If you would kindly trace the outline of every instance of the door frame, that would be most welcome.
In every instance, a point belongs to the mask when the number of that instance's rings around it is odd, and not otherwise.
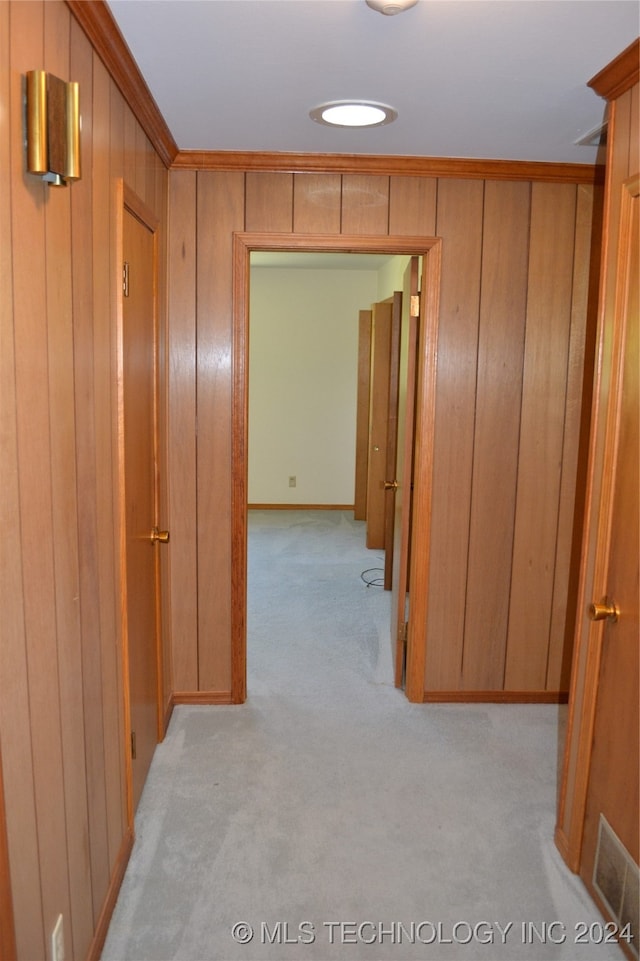
[[[115,273],[117,283],[116,314],[118,435],[117,439],[118,461],[118,514],[119,532],[121,639],[121,666],[123,690],[123,741],[127,821],[129,828],[133,828],[134,819],[132,758],[131,753],[131,731],[127,581],[126,507],[125,472],[124,387],[124,296],[122,271],[124,244],[124,219],[126,210],[135,217],[151,232],[153,239],[154,303],[154,499],[154,523],[158,523],[159,501],[160,425],[160,357],[158,299],[158,277],[159,221],[153,212],[135,192],[120,178],[116,183],[117,207],[116,228],[117,232]],[[155,586],[156,590],[156,636],[155,640],[157,672],[156,698],[157,710],[157,741],[162,741],[165,730],[163,703],[164,673],[162,650],[162,606],[160,600],[160,559],[156,550]]]
[[[615,285],[614,305],[609,322],[602,321],[599,333],[597,364],[592,406],[592,421],[587,482],[587,501],[585,509],[577,604],[578,618],[576,626],[564,756],[561,777],[555,842],[569,868],[577,873],[580,869],[603,646],[606,622],[589,620],[587,613],[590,602],[604,596],[607,590],[613,499],[615,481],[626,326],[629,322],[623,304],[631,264],[626,260],[619,264],[611,283]],[[618,253],[625,250],[625,240],[630,234],[634,203],[640,195],[640,177],[636,175],[621,183],[620,220],[617,233]]]
[[[231,610],[231,703],[244,703],[247,693],[247,503],[248,481],[248,378],[250,254],[255,251],[369,253],[395,255],[417,255],[423,258],[421,303],[424,307],[417,377],[416,446],[414,466],[414,505],[413,524],[420,533],[422,550],[412,552],[409,583],[413,598],[407,641],[407,668],[405,693],[409,701],[420,703],[424,701],[424,678],[426,658],[426,635],[433,452],[434,438],[436,370],[441,258],[441,239],[432,237],[305,234],[242,231],[233,234],[232,429],[231,555],[232,563]]]

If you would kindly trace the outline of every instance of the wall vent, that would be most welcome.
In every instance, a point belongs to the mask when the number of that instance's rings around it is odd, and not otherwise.
[[[638,958],[638,940],[640,936],[639,909],[639,891],[640,869],[601,813],[600,818],[593,877],[593,885],[623,935],[627,932],[625,940],[630,952],[634,957]]]

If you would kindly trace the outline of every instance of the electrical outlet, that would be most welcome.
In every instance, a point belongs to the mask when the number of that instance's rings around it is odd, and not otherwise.
[[[296,486],[297,481],[296,476],[289,476],[289,487],[291,488],[295,488]]]
[[[65,961],[64,935],[63,920],[63,915],[59,914],[51,936],[51,957],[52,961]]]

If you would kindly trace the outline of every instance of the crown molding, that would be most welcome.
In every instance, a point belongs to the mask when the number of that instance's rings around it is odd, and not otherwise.
[[[437,158],[412,156],[269,152],[213,151],[181,150],[172,163],[172,169],[265,172],[311,173],[330,173],[368,175],[440,177],[470,179],[538,181],[564,183],[594,183],[596,175],[595,165],[453,158]]]
[[[590,80],[588,84],[598,95],[610,101],[617,98],[639,82],[640,76],[640,38],[634,41],[617,57]]]
[[[125,98],[128,104],[166,167],[170,167],[178,152],[178,148],[164,119],[120,31],[109,9],[104,0],[66,0],[67,6],[81,27]]]

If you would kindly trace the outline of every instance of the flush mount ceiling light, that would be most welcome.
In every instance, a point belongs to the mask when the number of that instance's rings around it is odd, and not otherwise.
[[[353,127],[372,127],[381,126],[393,122],[397,116],[397,111],[388,105],[370,101],[345,101],[329,102],[321,105],[310,111],[310,117],[316,122],[330,126]]]
[[[392,16],[402,12],[410,8],[416,4],[418,0],[366,0],[367,5],[378,12],[388,16]]]

